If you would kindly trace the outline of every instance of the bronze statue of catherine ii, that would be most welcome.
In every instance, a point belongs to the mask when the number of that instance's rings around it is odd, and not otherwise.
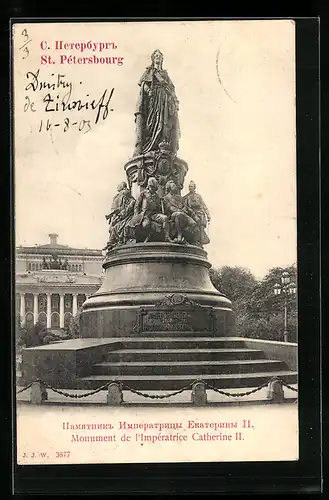
[[[158,150],[160,142],[166,142],[169,146],[170,152],[175,154],[178,150],[178,143],[180,135],[178,116],[178,112],[179,104],[175,92],[174,86],[168,75],[167,71],[162,68],[163,60],[163,55],[160,50],[155,50],[151,56],[152,64],[146,69],[139,82],[139,86],[141,87],[135,115],[137,137],[134,154],[135,156]]]

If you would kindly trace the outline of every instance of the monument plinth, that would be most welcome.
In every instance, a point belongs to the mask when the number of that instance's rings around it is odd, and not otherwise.
[[[130,337],[134,335],[162,335],[169,331],[178,335],[196,332],[207,335],[232,335],[231,302],[215,289],[209,277],[209,264],[205,250],[195,246],[153,242],[117,247],[109,253],[104,263],[105,275],[101,288],[84,303],[80,326],[82,337]]]

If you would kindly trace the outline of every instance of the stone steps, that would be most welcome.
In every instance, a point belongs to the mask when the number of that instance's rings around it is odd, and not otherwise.
[[[259,359],[263,357],[263,353],[262,350],[242,348],[221,348],[181,349],[172,349],[168,347],[167,349],[120,349],[109,353],[106,357],[106,361],[111,362],[122,362],[141,361],[145,362],[152,361],[185,361],[192,360],[196,361],[209,360],[220,361],[218,360]]]
[[[216,387],[223,388],[250,387],[256,387],[266,382],[275,375],[281,377],[288,383],[296,383],[298,374],[289,370],[286,364],[280,360],[267,359],[262,350],[246,348],[243,338],[189,337],[139,337],[122,338],[110,346],[103,359],[92,365],[88,374],[78,380],[79,389],[95,389],[114,379],[124,382],[134,388],[141,390],[166,390],[175,391],[198,379],[204,379]]]
[[[199,338],[212,339],[217,339],[217,337],[211,337],[212,333],[209,329],[194,331],[193,330],[187,331],[170,331],[163,329],[165,330],[151,331],[149,332],[144,329],[142,333],[143,339],[148,340],[172,338],[188,339],[193,338],[194,335]],[[228,339],[231,337],[225,337]],[[126,340],[126,336],[124,339]],[[132,337],[127,337],[130,338]]]
[[[138,390],[159,390],[173,391],[181,389],[197,379],[201,379],[213,386],[217,388],[222,389],[253,387],[255,388],[267,382],[271,377],[278,376],[285,382],[289,384],[296,384],[297,380],[297,372],[286,370],[280,371],[273,371],[253,373],[204,374],[197,377],[193,374],[175,375],[121,375],[117,377],[108,375],[90,375],[79,379],[77,389],[85,389],[92,390],[98,388],[103,385],[112,380],[118,380],[132,388]]]
[[[157,362],[104,362],[93,365],[93,375],[108,375],[112,376],[117,375],[176,375],[187,374],[194,375],[213,374],[236,373],[263,372],[277,370],[284,370],[285,364],[280,361],[262,359],[264,360],[235,360],[216,361],[210,360],[204,361],[179,361]]]
[[[131,337],[118,339],[118,341],[115,345],[116,349],[194,349],[203,349],[244,348],[245,346],[243,339],[235,338],[219,338],[206,336],[202,337],[194,336],[196,337],[170,337],[166,336],[164,337],[149,337],[151,338],[143,337]],[[190,331],[188,335],[192,335]]]

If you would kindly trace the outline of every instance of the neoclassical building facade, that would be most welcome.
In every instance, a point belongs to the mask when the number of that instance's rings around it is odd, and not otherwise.
[[[50,239],[48,244],[31,247],[20,246],[16,248],[16,312],[20,314],[22,326],[32,327],[37,321],[50,329],[63,329],[75,316],[88,296],[92,295],[100,287],[102,279],[102,268],[103,256],[101,250],[93,249],[80,249],[58,244],[57,240],[58,236],[55,232],[48,235]]]

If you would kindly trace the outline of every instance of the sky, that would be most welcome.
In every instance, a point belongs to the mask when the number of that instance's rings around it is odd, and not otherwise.
[[[109,234],[104,214],[108,213],[118,183],[125,179],[124,166],[133,153],[135,137],[134,113],[139,92],[138,81],[150,62],[150,55],[157,47],[165,54],[163,64],[175,86],[180,105],[179,116],[181,132],[178,155],[188,163],[189,169],[185,181],[184,195],[192,178],[212,215],[209,231],[211,242],[205,247],[210,262],[217,267],[224,265],[248,267],[259,279],[273,266],[287,266],[296,261],[296,167],[294,22],[287,20],[263,21],[219,21],[135,23],[63,23],[16,25],[14,35],[14,132],[15,220],[17,245],[48,244],[48,233],[59,233],[59,243],[81,248],[103,248]],[[95,124],[95,110],[46,112],[43,100],[49,90],[25,89],[32,79],[26,73],[39,71],[38,82],[55,82],[58,74],[66,75],[61,79],[72,84],[72,99],[99,99],[105,90],[114,89],[108,116]],[[118,48],[101,51],[55,50],[55,40],[66,42],[114,42]],[[123,64],[60,64],[60,55],[82,57],[95,56],[100,57],[123,56]],[[90,119],[92,129],[86,133],[80,132],[72,123]],[[51,91],[52,98],[63,97],[67,90],[60,88]],[[41,55],[50,55],[56,64],[41,64]],[[20,47],[28,36],[28,56]],[[64,131],[66,118],[70,120],[68,130]],[[47,49],[42,50],[40,43],[47,41]],[[53,125],[46,131],[47,120]]]

